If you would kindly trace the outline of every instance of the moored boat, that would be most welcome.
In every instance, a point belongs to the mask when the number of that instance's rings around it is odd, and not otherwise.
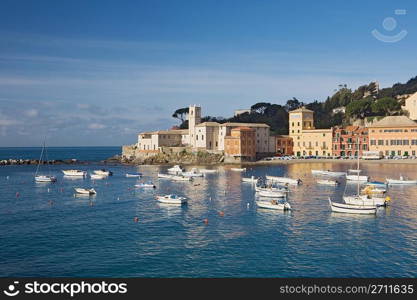
[[[259,180],[260,179],[253,176],[252,176],[249,178],[243,177],[242,180],[242,182],[250,183],[254,183],[256,184]]]
[[[350,175],[346,175],[346,179],[349,181],[353,181],[366,182],[369,180],[369,176],[356,174],[348,174]]]
[[[276,200],[267,201],[261,200],[263,201],[257,201],[255,202],[258,207],[263,208],[278,210],[291,210],[291,207],[289,203],[288,202],[280,203]]]
[[[289,184],[294,185],[298,185],[302,183],[302,180],[300,179],[294,179],[286,177],[270,176],[269,177],[267,174],[266,179],[271,181],[274,182]]]
[[[182,169],[180,165],[175,165],[167,170],[169,174],[170,173],[176,174],[180,174],[185,171]]]
[[[158,173],[157,177],[160,178],[169,179],[173,179],[171,178],[175,175],[168,174]]]
[[[317,183],[323,185],[328,185],[335,186],[339,184],[340,183],[336,180],[330,180],[325,179],[321,180],[317,180]]]
[[[36,175],[35,177],[35,181],[38,182],[55,182],[57,181],[56,177],[55,177],[51,175]]]
[[[85,177],[87,174],[87,172],[85,171],[73,169],[68,169],[70,170],[62,170],[62,172],[63,172],[65,176],[78,177]]]
[[[193,167],[190,171],[186,172],[182,172],[181,175],[187,177],[204,177],[204,174],[199,171],[198,169],[194,168]]]
[[[395,179],[387,178],[386,180],[388,185],[410,185],[417,184],[417,180],[407,180],[402,176],[400,176],[400,179]]]
[[[146,182],[144,183],[139,183],[135,184],[135,187],[140,188],[154,188],[155,190],[156,186],[151,182]]]
[[[133,173],[135,174],[126,173],[125,176],[128,177],[137,178],[142,176],[142,173]]]
[[[183,204],[187,203],[187,199],[185,197],[181,197],[174,194],[169,194],[171,195],[157,196],[156,197],[156,198],[159,202],[169,204]]]
[[[319,175],[323,176],[336,177],[345,176],[346,174],[346,172],[338,172],[327,170],[314,170],[314,169],[310,172],[314,175]]]
[[[353,196],[344,196],[343,199],[346,204],[360,205],[371,206],[386,206],[388,201],[391,199],[388,197],[370,197],[367,195],[355,195]]]
[[[46,145],[45,141],[44,141],[40,157],[35,174],[35,182],[44,183],[52,183],[57,181],[56,177],[51,175],[50,175],[50,169],[47,156],[47,152]],[[48,172],[49,174],[45,175],[39,175],[38,172],[39,174],[40,165],[43,164],[44,160],[43,159],[43,155],[45,152],[45,155],[48,167]]]
[[[90,174],[90,178],[93,179],[103,179],[107,178],[107,176],[98,174]]]
[[[93,195],[97,193],[96,192],[94,188],[89,189],[81,188],[74,188],[76,192],[76,193],[81,194]]]
[[[287,194],[286,193],[286,192],[279,191],[265,190],[266,191],[261,191],[257,192],[259,196],[273,198],[285,198]]]
[[[232,168],[229,170],[233,171],[242,172],[246,171],[246,168]]]
[[[174,175],[169,179],[171,179],[175,181],[192,181],[193,179],[192,177],[188,177],[180,175]]]
[[[365,205],[355,205],[351,204],[339,203],[333,202],[329,197],[329,203],[333,212],[345,213],[354,214],[376,214],[376,206],[372,205],[373,206]]]
[[[113,174],[113,172],[108,170],[102,169],[98,170],[94,170],[94,172],[93,170],[94,174],[107,176],[112,176]]]
[[[202,173],[216,173],[219,171],[215,169],[200,169],[198,170]]]

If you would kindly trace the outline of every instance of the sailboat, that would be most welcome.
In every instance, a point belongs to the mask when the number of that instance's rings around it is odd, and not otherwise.
[[[35,174],[35,181],[38,182],[56,182],[57,178],[49,174],[47,175],[42,175],[38,174],[39,172],[40,166],[42,162],[43,164],[43,155],[45,151],[45,153],[46,161],[48,165],[48,169],[49,169],[49,165],[47,156],[47,152],[45,144],[45,141],[44,141],[40,157]]]

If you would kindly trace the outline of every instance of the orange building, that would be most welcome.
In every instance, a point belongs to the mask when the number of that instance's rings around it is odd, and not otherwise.
[[[368,124],[369,134],[369,150],[381,152],[385,156],[417,156],[417,123],[404,116],[388,116],[369,125]]]
[[[256,143],[255,130],[251,128],[247,127],[238,127],[231,130],[231,135],[225,137],[225,153],[227,160],[232,161],[253,161],[256,157]]]
[[[277,135],[279,136],[275,136],[276,146],[276,153],[279,155],[293,155],[293,141],[291,137],[289,136]]]

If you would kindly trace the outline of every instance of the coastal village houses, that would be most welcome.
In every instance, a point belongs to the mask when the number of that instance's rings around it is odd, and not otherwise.
[[[344,128],[340,128],[338,127],[334,128],[333,137],[333,156],[338,156],[342,157],[347,156],[362,156],[364,151],[368,151],[368,128],[363,127],[359,126],[347,126]]]

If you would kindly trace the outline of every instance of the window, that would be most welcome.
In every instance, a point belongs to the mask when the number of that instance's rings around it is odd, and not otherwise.
[[[384,140],[378,140],[378,144],[379,146],[383,146],[384,144]]]
[[[371,140],[370,143],[372,145],[376,145],[376,140]]]
[[[204,135],[202,135],[202,140],[204,140]],[[210,143],[211,143],[211,142],[210,141]]]
[[[403,140],[403,145],[409,145],[409,140]]]

